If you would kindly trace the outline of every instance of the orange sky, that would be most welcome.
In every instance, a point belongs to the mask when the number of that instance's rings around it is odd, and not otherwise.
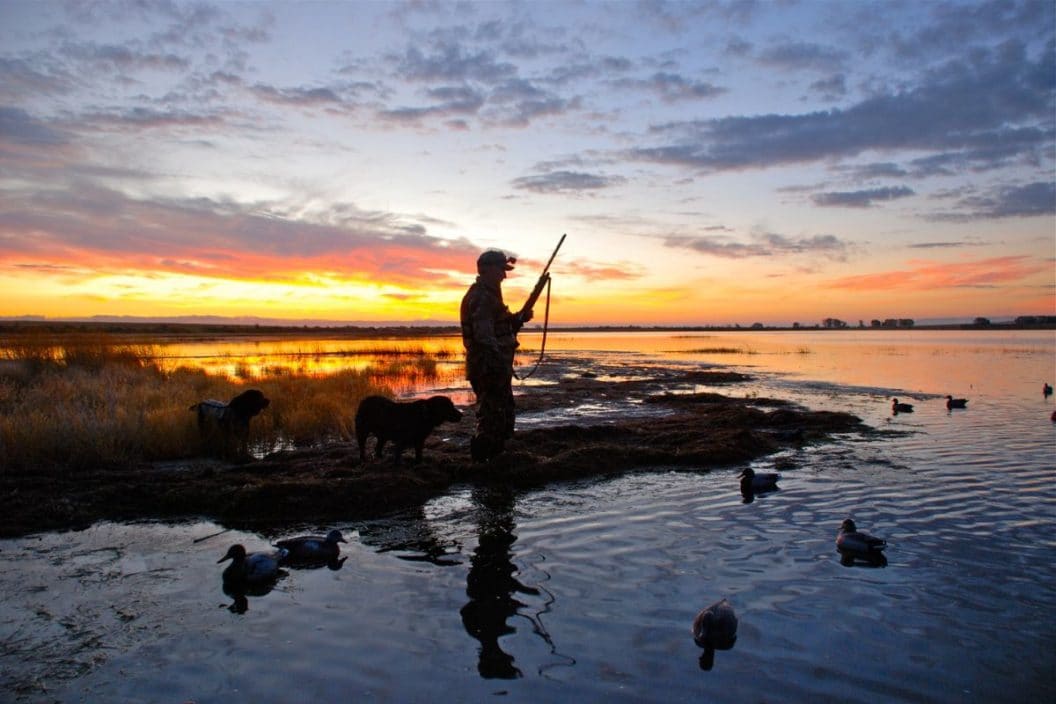
[[[0,3],[0,317],[217,316],[305,321],[453,323],[480,251],[497,246],[521,258],[506,287],[508,302],[517,308],[562,232],[569,235],[554,268],[554,324],[813,325],[824,319],[973,319],[1056,313],[1056,6],[1033,2],[980,4],[966,14],[945,12],[941,3],[768,3],[730,8],[720,3],[491,3],[146,4],[127,14],[119,4]]]

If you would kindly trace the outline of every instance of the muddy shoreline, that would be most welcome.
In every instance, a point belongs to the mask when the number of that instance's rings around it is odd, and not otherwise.
[[[468,447],[476,420],[470,408],[458,425],[442,425],[427,441],[423,462],[415,465],[410,451],[401,466],[394,466],[390,456],[361,463],[355,443],[337,442],[318,448],[279,452],[239,465],[206,458],[71,473],[62,471],[4,472],[0,479],[7,506],[0,520],[0,537],[13,537],[42,531],[80,529],[100,520],[180,519],[202,517],[230,526],[274,525],[284,523],[368,519],[420,504],[458,484],[498,482],[516,489],[528,489],[552,482],[610,476],[630,471],[703,471],[740,464],[790,447],[826,441],[836,434],[871,430],[851,414],[810,410],[783,400],[737,397],[736,386],[749,378],[734,372],[649,369],[633,376],[607,380],[599,374],[565,368],[552,384],[527,388],[518,398],[518,414],[540,416],[538,427],[518,431],[504,455],[485,465],[470,462]],[[546,411],[599,402],[617,407],[626,403],[649,409],[648,414],[605,414],[588,422],[546,425]],[[696,391],[700,386],[730,388],[730,395]]]

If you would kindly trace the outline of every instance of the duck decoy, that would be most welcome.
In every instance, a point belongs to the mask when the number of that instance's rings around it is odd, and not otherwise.
[[[279,575],[279,562],[285,555],[286,550],[280,550],[274,553],[247,553],[243,545],[237,544],[231,546],[227,553],[216,564],[229,560],[233,561],[223,571],[222,578],[225,585],[236,587],[242,586],[250,587],[263,585],[275,580]]]
[[[1043,385],[1043,397],[1047,397],[1053,394],[1053,387],[1046,382]]]
[[[862,559],[874,564],[887,564],[882,551],[886,548],[887,544],[885,540],[857,530],[856,524],[849,517],[842,522],[836,538],[836,546],[839,553],[850,563],[855,559]]]
[[[968,400],[963,398],[959,399],[955,399],[950,395],[946,395],[946,405],[947,409],[963,409],[967,407]]]
[[[895,397],[892,401],[892,410],[894,414],[901,413],[911,413],[915,410],[912,404],[902,403]]]
[[[780,475],[776,473],[757,473],[751,467],[747,467],[740,473],[740,485],[742,493],[760,493],[777,489],[777,482],[780,478]]]
[[[700,667],[705,670],[712,669],[715,650],[727,650],[733,647],[736,640],[738,621],[734,608],[727,599],[723,598],[700,611],[694,619],[691,630],[695,644],[705,650],[700,659]]]
[[[312,535],[308,536],[303,536],[277,541],[274,546],[287,552],[282,561],[285,563],[314,562],[324,563],[334,561],[338,558],[340,551],[339,543],[347,543],[339,530],[331,530],[325,537]]]

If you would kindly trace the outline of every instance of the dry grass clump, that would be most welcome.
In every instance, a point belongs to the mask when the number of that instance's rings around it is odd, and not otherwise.
[[[348,370],[324,377],[293,375],[283,375],[259,380],[253,387],[262,390],[271,402],[268,408],[251,423],[251,435],[256,434],[265,448],[269,450],[285,445],[303,446],[317,444],[334,439],[351,439],[354,435],[354,417],[359,401],[366,396],[374,394],[393,396],[392,391],[382,378],[376,378],[369,367],[364,371]]]
[[[410,359],[396,359],[369,369],[370,376],[379,383],[385,384],[397,379],[405,385],[412,386],[418,386],[424,382],[434,380],[439,376],[438,365],[436,358],[424,356]]]
[[[152,367],[136,367],[123,364],[108,364],[100,368],[67,367],[48,370],[22,378],[10,376],[0,377],[0,466],[11,469],[65,467],[72,469],[129,464],[137,460],[185,457],[198,439],[186,404],[173,402],[190,385],[182,375],[164,375]]]
[[[186,458],[204,451],[191,405],[208,398],[226,402],[248,388],[259,388],[271,401],[270,406],[250,423],[250,448],[258,451],[320,443],[334,438],[349,439],[354,436],[354,415],[360,399],[371,394],[392,395],[392,381],[419,381],[436,375],[435,359],[402,359],[382,367],[345,371],[323,377],[287,373],[255,378],[247,374],[231,379],[187,368],[164,371],[155,364],[152,347],[118,344],[98,336],[58,341],[42,339],[5,343],[0,355],[0,468],[15,470],[60,468],[72,470],[134,465],[138,462]]]

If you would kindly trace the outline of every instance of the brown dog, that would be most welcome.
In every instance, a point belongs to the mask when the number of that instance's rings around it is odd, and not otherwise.
[[[368,396],[359,403],[355,418],[356,435],[362,461],[366,461],[366,441],[372,433],[377,439],[375,456],[380,458],[386,441],[392,440],[395,446],[394,464],[399,464],[403,450],[412,445],[415,449],[415,462],[421,462],[425,439],[442,422],[458,422],[462,417],[461,412],[456,409],[451,399],[445,396],[434,396],[427,399],[401,403],[379,396]]]
[[[204,443],[209,443],[210,440],[219,439],[221,456],[248,457],[248,437],[250,420],[268,406],[270,402],[260,390],[250,389],[239,394],[226,404],[220,401],[210,399],[191,405],[190,410],[196,411],[199,430]]]

